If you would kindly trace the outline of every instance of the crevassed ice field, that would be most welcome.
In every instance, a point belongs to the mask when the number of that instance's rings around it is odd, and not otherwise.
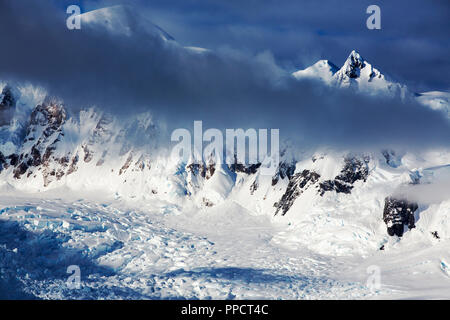
[[[0,204],[2,298],[10,298],[93,299],[283,299],[438,298],[447,298],[450,279],[448,241],[439,241],[428,236],[426,230],[429,222],[426,216],[417,225],[417,230],[397,240],[373,237],[383,227],[371,222],[357,229],[346,216],[323,211],[295,223],[288,219],[277,221],[266,215],[257,215],[232,200],[210,209],[184,209],[172,204],[148,201],[131,204],[121,200],[93,194],[75,194],[67,189],[35,196],[27,194],[2,194]],[[71,289],[66,282],[69,276],[65,271],[70,264],[80,266],[82,282],[80,289]],[[368,268],[373,265],[380,267],[381,288],[370,289]],[[387,248],[382,251],[375,248],[383,242]]]

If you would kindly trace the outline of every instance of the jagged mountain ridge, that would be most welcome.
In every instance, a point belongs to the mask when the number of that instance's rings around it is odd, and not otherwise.
[[[371,95],[385,95],[404,99],[408,97],[415,99],[421,104],[436,110],[442,110],[450,117],[450,100],[448,92],[432,91],[419,93],[411,92],[407,86],[395,81],[390,77],[384,74],[377,68],[363,58],[357,51],[353,50],[340,69],[334,63],[328,60],[320,60],[311,66],[304,69],[298,70],[290,74],[297,79],[316,79],[330,86],[341,88],[346,88],[361,93]]]
[[[405,97],[408,91],[406,86],[396,82],[383,74],[376,68],[362,57],[359,53],[353,50],[340,68],[328,60],[320,60],[312,66],[305,69],[297,71],[291,74],[297,79],[308,78],[315,78],[320,80],[329,85],[341,88],[350,88],[368,94],[387,94],[393,96]]]
[[[184,163],[158,151],[157,142],[160,130],[149,113],[119,121],[112,115],[93,109],[88,109],[72,114],[66,110],[63,102],[55,98],[47,97],[36,102],[36,106],[31,108],[21,143],[12,149],[3,148],[0,155],[0,179],[5,186],[36,192],[65,186],[74,189],[102,189],[128,199],[159,199],[177,206],[192,205],[202,210],[229,202],[234,201],[256,213],[273,215],[275,219],[286,218],[301,225],[319,210],[324,210],[331,205],[337,211],[350,207],[379,214],[378,225],[385,225],[383,233],[403,235],[400,228],[411,226],[411,214],[406,221],[403,216],[404,209],[390,210],[383,220],[382,216],[388,201],[398,187],[406,185],[420,184],[422,177],[430,178],[429,169],[450,162],[450,153],[444,151],[437,157],[430,155],[417,155],[386,150],[364,154],[354,154],[348,151],[318,150],[295,154],[288,146],[283,150],[277,172],[272,176],[265,176],[261,174],[259,165],[246,165],[239,163],[217,166],[211,158],[204,163]],[[145,141],[153,146],[145,149],[132,141]],[[427,208],[419,204],[411,206],[419,211]],[[437,230],[442,238],[447,234],[442,230]],[[389,232],[394,220],[395,232]],[[19,105],[22,96],[14,97]],[[435,214],[442,215],[440,210],[436,208]],[[22,94],[27,97],[26,90],[22,90]],[[411,205],[405,204],[406,211]],[[7,150],[17,150],[8,154]]]

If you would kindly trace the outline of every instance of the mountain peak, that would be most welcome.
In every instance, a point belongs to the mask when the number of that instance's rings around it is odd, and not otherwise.
[[[350,57],[348,58],[353,57],[360,59],[363,59],[359,53],[360,52],[355,51],[357,50],[352,50],[349,56]]]
[[[327,60],[320,60],[313,65],[303,70],[299,70],[291,74],[297,79],[306,78],[312,78],[319,79],[331,85],[343,88],[347,88],[351,87],[370,94],[378,94],[382,92],[392,95],[397,95],[404,97],[407,93],[407,89],[404,85],[394,82],[384,75],[363,58],[356,50],[352,50],[341,68],[336,67],[333,63]]]
[[[358,52],[354,50],[353,49],[344,64],[342,68],[342,69],[346,75],[350,78],[355,78],[359,77],[360,71],[362,69],[366,66],[366,62]]]
[[[174,40],[173,37],[160,27],[145,17],[134,7],[130,5],[115,5],[113,6],[105,7],[83,13],[80,15],[83,23],[90,25],[99,25],[114,33],[129,35],[133,34],[138,29],[152,35],[156,35],[160,37],[164,40]]]

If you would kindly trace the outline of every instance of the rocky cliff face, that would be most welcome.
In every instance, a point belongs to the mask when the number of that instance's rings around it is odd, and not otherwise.
[[[410,229],[415,228],[415,220],[414,213],[418,208],[417,203],[407,201],[407,200],[398,199],[391,197],[387,197],[385,200],[385,204],[383,212],[383,219],[387,226],[387,231],[390,236],[394,236],[395,235],[401,237],[404,232],[404,227],[406,226]]]
[[[36,170],[43,170],[44,186],[48,185],[50,181],[49,176],[54,176],[59,179],[64,173],[61,169],[57,171],[49,168],[52,162],[58,162],[64,166],[67,162],[65,158],[53,158],[53,153],[57,147],[57,143],[62,139],[64,135],[62,127],[66,119],[66,113],[63,104],[55,98],[47,98],[43,104],[37,106],[31,114],[26,136],[24,140],[21,153],[12,156],[17,157],[18,161],[13,172],[15,178],[19,179],[26,173],[28,177],[33,174]]]
[[[5,180],[9,180],[13,184],[17,181],[21,181],[21,185],[49,187],[54,181],[67,180],[67,177],[78,171],[84,165],[94,165],[100,168],[107,159],[114,161],[119,160],[109,174],[123,175],[131,166],[131,170],[142,170],[148,165],[147,160],[140,152],[133,153],[133,148],[129,146],[129,140],[136,138],[131,134],[123,133],[127,126],[131,126],[135,135],[148,139],[147,131],[152,129],[151,125],[145,122],[146,118],[140,115],[139,119],[142,123],[130,123],[125,120],[121,126],[115,125],[113,116],[97,112],[93,109],[83,110],[69,117],[64,102],[54,97],[46,97],[43,102],[30,109],[28,117],[21,125],[25,128],[23,138],[16,143],[14,152],[5,154],[0,151],[0,172]],[[3,106],[12,106],[12,102],[17,100],[10,89],[3,89]],[[4,130],[8,129],[9,124],[3,126]],[[11,141],[1,141],[5,143],[11,143]]]
[[[320,175],[314,172],[308,170],[304,170],[300,173],[295,174],[289,179],[289,183],[285,192],[280,200],[273,205],[276,209],[275,215],[282,211],[282,215],[285,215],[292,206],[294,202],[303,192],[305,190],[313,185],[317,182],[320,177]]]
[[[368,174],[368,165],[370,158],[366,156],[362,158],[350,157],[345,158],[344,166],[340,173],[332,180],[326,180],[320,183],[320,194],[322,197],[324,193],[328,191],[335,191],[338,193],[350,193],[354,183],[359,180],[366,181]]]
[[[7,85],[7,86],[4,87],[0,95],[0,110],[6,110],[4,109],[14,108],[16,104],[16,100],[12,92],[12,91],[11,87]]]

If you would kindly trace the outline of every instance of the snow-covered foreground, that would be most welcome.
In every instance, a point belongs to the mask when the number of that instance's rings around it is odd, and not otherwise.
[[[232,201],[212,208],[197,210],[184,209],[162,202],[147,202],[131,203],[118,198],[109,198],[100,194],[75,194],[65,188],[37,195],[4,191],[0,197],[0,298],[98,299],[340,299],[415,298],[450,298],[450,259],[448,240],[428,245],[423,242],[408,241],[414,234],[406,234],[400,243],[393,245],[389,250],[375,251],[367,257],[355,256],[330,256],[318,254],[299,245],[281,241],[291,226],[264,216],[256,215]],[[70,289],[66,283],[68,277],[67,268],[70,264],[80,266],[82,282],[80,289]],[[366,285],[369,275],[366,268],[374,265],[380,268],[381,289],[371,290]]]

